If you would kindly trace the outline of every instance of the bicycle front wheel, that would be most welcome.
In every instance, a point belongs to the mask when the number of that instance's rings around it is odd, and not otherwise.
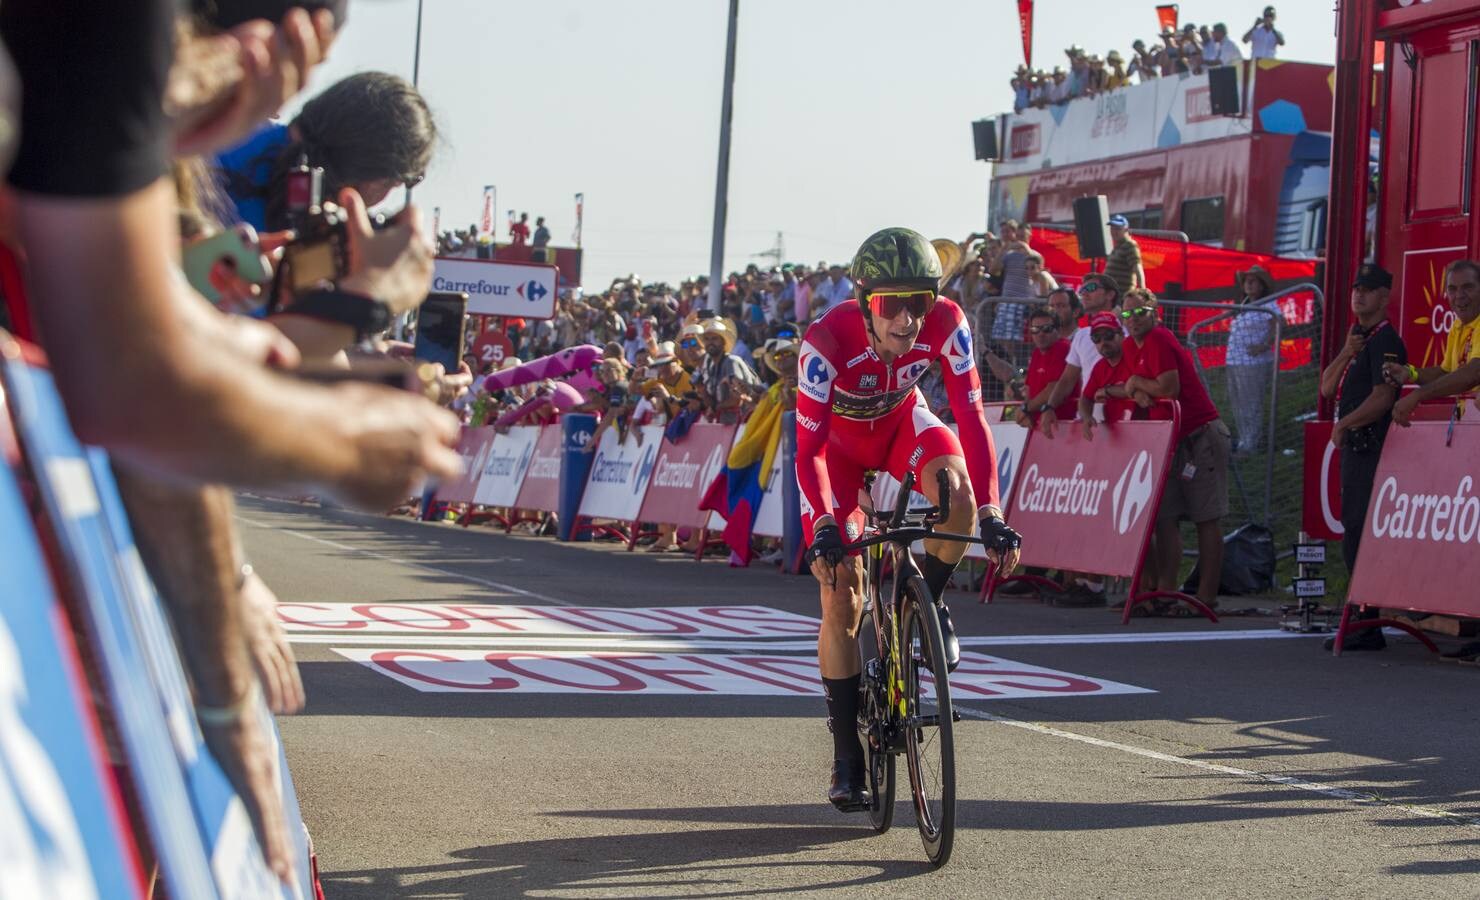
[[[896,769],[895,754],[888,748],[886,682],[887,662],[879,660],[877,626],[873,611],[863,612],[858,638],[863,665],[858,712],[858,729],[865,756],[866,769],[872,801],[869,811],[872,826],[881,834],[892,826],[896,797]]]
[[[943,638],[931,594],[921,578],[913,575],[903,586],[900,654],[905,695],[905,752],[918,826],[927,856],[933,866],[940,867],[950,858],[954,837],[956,794],[953,718]]]

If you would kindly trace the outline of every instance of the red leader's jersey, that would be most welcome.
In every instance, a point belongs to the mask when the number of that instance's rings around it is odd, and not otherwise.
[[[858,301],[851,299],[831,309],[807,329],[798,357],[797,444],[797,475],[807,519],[856,506],[851,497],[839,504],[829,469],[829,455],[840,456],[865,468],[884,468],[894,436],[921,400],[915,386],[936,359],[940,360],[945,385],[977,503],[1000,505],[994,446],[981,404],[982,394],[970,328],[959,306],[948,298],[939,298],[925,319],[912,350],[886,365],[873,350]],[[856,486],[840,484],[835,488],[856,491]]]

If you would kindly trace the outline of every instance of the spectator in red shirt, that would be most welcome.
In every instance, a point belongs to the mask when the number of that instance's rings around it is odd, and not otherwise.
[[[1034,308],[1029,314],[1028,329],[1033,346],[1026,375],[1026,399],[1018,411],[1017,422],[1024,427],[1031,428],[1037,425],[1039,413],[1046,408],[1053,390],[1064,370],[1069,349],[1069,342],[1061,337],[1058,319],[1048,306]],[[1077,386],[1073,393],[1054,409],[1059,419],[1073,418],[1078,394]]]
[[[1136,408],[1126,388],[1126,382],[1134,374],[1136,361],[1133,354],[1125,351],[1134,349],[1134,345],[1126,346],[1120,322],[1114,313],[1100,312],[1091,316],[1088,328],[1090,336],[1101,357],[1092,370],[1078,401],[1078,415],[1085,440],[1093,441],[1093,429],[1098,423],[1094,417],[1094,406],[1098,403],[1103,405],[1103,422],[1121,421],[1131,418]]]
[[[523,246],[529,243],[531,231],[528,222],[528,212],[522,213],[518,221],[510,225],[511,244],[514,246]]]
[[[1157,297],[1145,288],[1126,291],[1122,316],[1127,319],[1130,335],[1138,350],[1134,375],[1126,381],[1126,388],[1138,405],[1148,409],[1156,400],[1169,399],[1180,403],[1181,413],[1177,445],[1159,509],[1149,566],[1142,583],[1149,590],[1175,591],[1179,589],[1178,574],[1182,552],[1179,520],[1186,518],[1194,523],[1198,533],[1200,579],[1196,596],[1210,608],[1217,605],[1223,549],[1220,519],[1228,512],[1227,474],[1231,447],[1230,434],[1199,377],[1190,353],[1168,328],[1157,323]],[[1152,410],[1153,418],[1168,418],[1169,411]]]

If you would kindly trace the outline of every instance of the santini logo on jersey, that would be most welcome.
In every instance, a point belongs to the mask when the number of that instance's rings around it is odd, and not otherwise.
[[[975,364],[970,328],[964,319],[957,327],[945,346],[945,355],[954,374],[961,375],[970,370]]]
[[[798,426],[803,428],[810,432],[817,432],[820,426],[820,421],[811,418],[801,413],[796,413],[796,422]]]
[[[824,403],[828,401],[832,383],[837,374],[835,368],[808,342],[804,341],[799,356],[799,390],[812,399]]]

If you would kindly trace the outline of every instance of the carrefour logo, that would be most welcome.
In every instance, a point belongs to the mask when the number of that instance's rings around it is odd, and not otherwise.
[[[946,348],[946,356],[955,375],[962,375],[975,365],[971,333],[967,323],[963,320],[951,337]]]
[[[830,362],[808,342],[804,341],[799,356],[799,390],[811,399],[824,403],[828,401],[832,382],[836,376],[836,370]]]
[[[536,302],[543,298],[549,291],[539,282],[535,280],[531,280],[516,287],[517,293],[522,297],[531,302]]]
[[[1154,493],[1155,481],[1152,471],[1151,454],[1143,449],[1126,466],[1116,484],[1112,497],[1114,523],[1118,533],[1123,535],[1128,533],[1138,520],[1142,512],[1149,504]]]
[[[643,454],[641,461],[637,469],[637,476],[632,486],[633,494],[639,494],[646,485],[654,466],[657,450],[655,443],[649,443]]]
[[[931,360],[918,360],[900,369],[897,375],[897,380],[899,387],[904,388],[911,386],[927,371],[930,365]]]
[[[997,467],[999,482],[999,488],[1001,496],[1011,496],[1011,492],[1016,463],[1013,451],[1010,447],[1002,447],[998,454]]]
[[[495,284],[484,279],[472,281],[455,280],[436,275],[433,280],[433,290],[440,292],[463,292],[473,295],[507,296],[509,289],[508,285]]]

